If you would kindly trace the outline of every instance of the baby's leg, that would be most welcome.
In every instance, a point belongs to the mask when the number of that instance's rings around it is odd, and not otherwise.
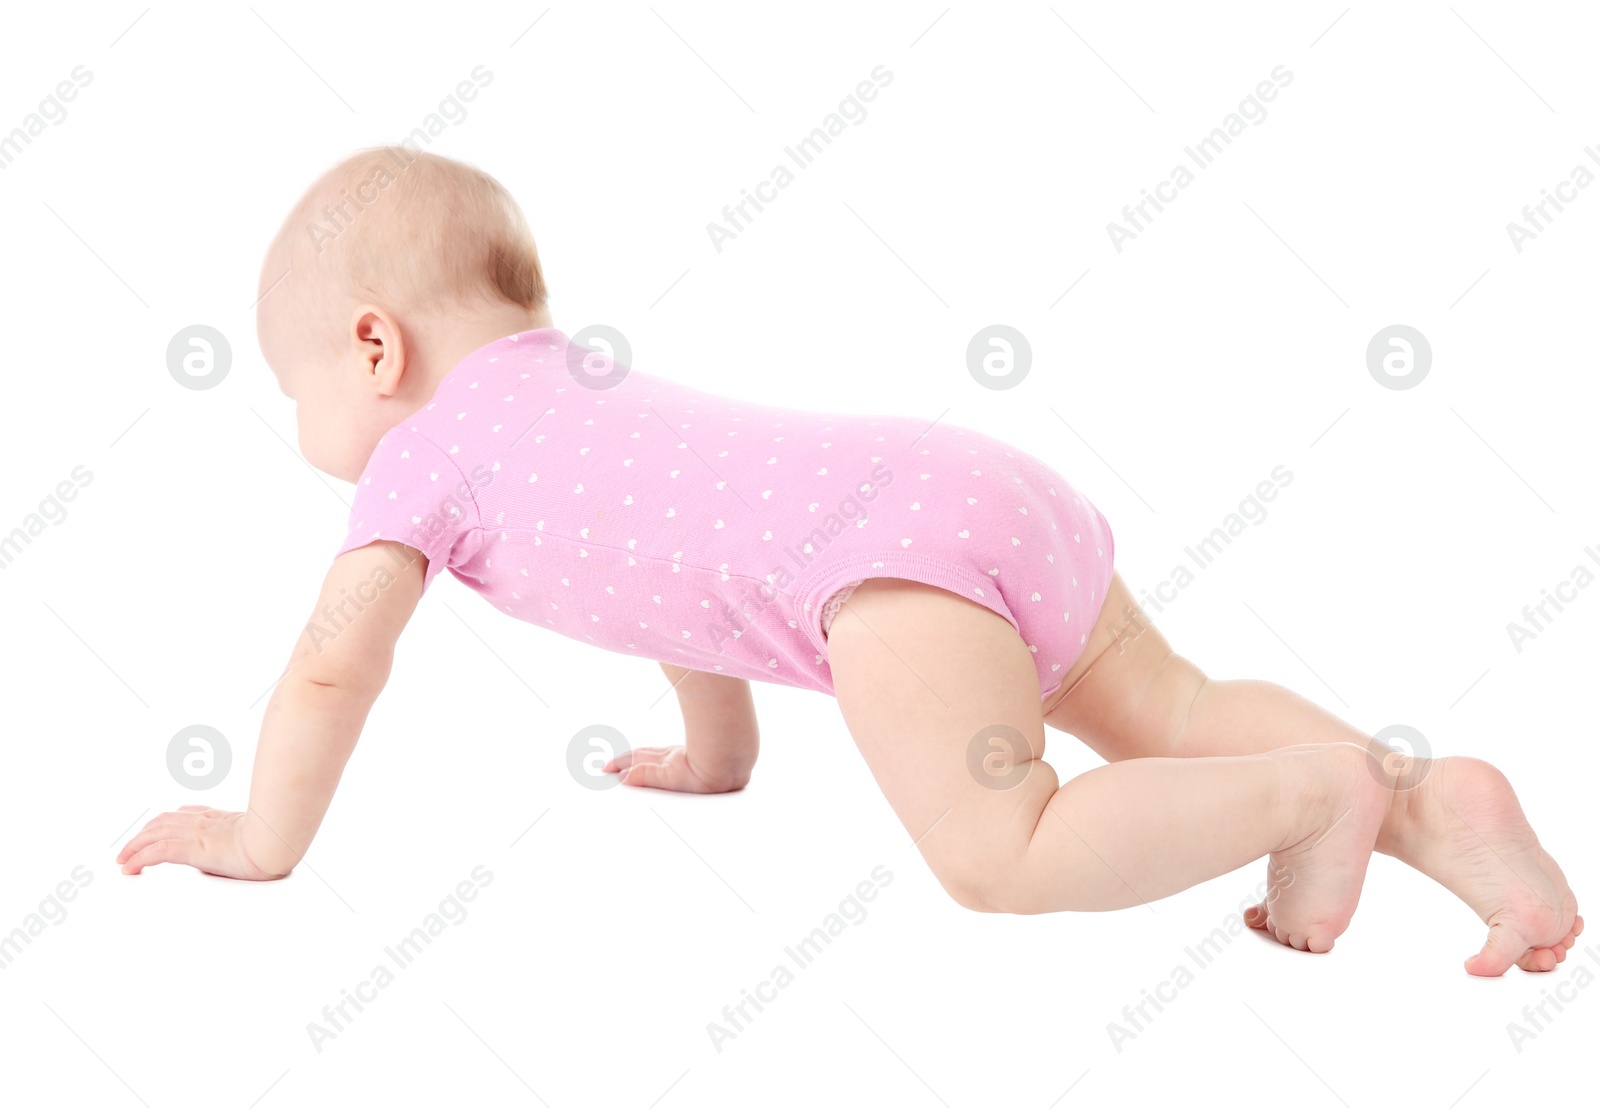
[[[1019,912],[1114,909],[1158,899],[1271,854],[1274,880],[1293,883],[1271,905],[1279,939],[1301,949],[1326,950],[1349,923],[1390,793],[1368,777],[1365,752],[1348,744],[1294,747],[1246,757],[1130,760],[1090,771],[1061,786],[1043,757],[1043,724],[1036,669],[1019,635],[1003,618],[954,594],[911,582],[876,578],[858,587],[829,630],[829,658],[840,709],[876,779],[941,883],[962,905],[979,910]]]
[[[1503,774],[1484,762],[1465,757],[1413,761],[1305,699],[1276,684],[1250,680],[1210,680],[1191,662],[1174,654],[1116,577],[1090,648],[1105,648],[1073,690],[1049,715],[1049,724],[1078,736],[1105,758],[1233,756],[1264,752],[1292,742],[1349,741],[1364,743],[1371,755],[1373,776],[1397,787],[1376,846],[1433,877],[1469,904],[1491,928],[1485,948],[1467,962],[1469,973],[1500,974],[1515,963],[1529,970],[1548,970],[1564,959],[1583,923],[1576,916],[1576,902],[1558,866],[1540,846]]]

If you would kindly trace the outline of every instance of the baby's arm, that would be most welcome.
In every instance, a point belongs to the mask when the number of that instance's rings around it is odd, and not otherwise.
[[[128,875],[162,862],[188,864],[214,874],[250,880],[275,879],[286,875],[301,859],[318,828],[371,707],[388,678],[395,643],[421,597],[425,561],[420,552],[396,543],[376,543],[341,554],[331,564],[317,604],[266,709],[256,755],[248,809],[237,813],[190,806],[152,819],[117,856]]]
[[[746,785],[758,755],[759,730],[748,680],[698,671],[663,663],[662,668],[677,693],[685,722],[685,746],[638,749],[607,762],[604,771],[621,773],[624,784],[685,792],[714,793],[738,790]]]

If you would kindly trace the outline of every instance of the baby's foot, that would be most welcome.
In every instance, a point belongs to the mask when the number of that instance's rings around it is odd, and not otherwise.
[[[1583,927],[1574,896],[1557,864],[1541,847],[1506,777],[1489,763],[1470,758],[1452,757],[1432,761],[1410,790],[1397,792],[1390,833],[1394,836],[1384,849],[1444,885],[1469,905],[1490,928],[1485,947],[1464,963],[1469,974],[1498,977],[1514,964],[1533,972],[1548,971],[1564,959]],[[1403,778],[1402,787],[1415,781]]]
[[[1288,781],[1291,826],[1284,844],[1268,859],[1271,888],[1265,902],[1246,910],[1249,926],[1267,929],[1287,946],[1318,953],[1330,950],[1336,938],[1346,930],[1358,902],[1368,862],[1389,806],[1391,791],[1370,777],[1365,749],[1353,744],[1305,745],[1283,750]]]

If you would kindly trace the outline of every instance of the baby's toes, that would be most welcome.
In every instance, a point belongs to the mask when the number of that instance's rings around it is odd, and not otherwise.
[[[1264,929],[1267,925],[1268,919],[1266,904],[1259,904],[1248,907],[1244,913],[1245,922],[1250,928],[1258,930]]]
[[[1552,970],[1565,961],[1570,950],[1574,948],[1576,936],[1582,931],[1582,919],[1578,917],[1567,934],[1557,941],[1545,946],[1530,946],[1518,959],[1516,965],[1527,972],[1542,973]]]
[[[1306,935],[1306,949],[1313,953],[1325,953],[1332,950],[1336,941],[1334,936],[1319,932],[1313,932]]]
[[[1517,966],[1526,972],[1537,973],[1547,972],[1555,968],[1557,960],[1552,948],[1535,948],[1526,952],[1517,962]]]

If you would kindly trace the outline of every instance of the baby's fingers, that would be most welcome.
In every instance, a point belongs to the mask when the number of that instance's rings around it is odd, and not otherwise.
[[[656,762],[632,763],[621,771],[621,783],[635,787],[649,787],[667,790],[680,790],[673,783],[673,773],[667,764]]]
[[[609,773],[620,772],[642,764],[659,765],[672,750],[665,748],[640,748],[613,758],[603,766],[602,771]]]
[[[126,875],[138,875],[143,868],[162,863],[193,864],[196,844],[192,839],[180,837],[162,837],[146,843],[124,861],[122,872]]]
[[[155,840],[163,838],[188,837],[192,832],[192,826],[184,821],[184,814],[166,813],[151,819],[124,847],[117,857],[118,863],[125,863],[135,853]]]

